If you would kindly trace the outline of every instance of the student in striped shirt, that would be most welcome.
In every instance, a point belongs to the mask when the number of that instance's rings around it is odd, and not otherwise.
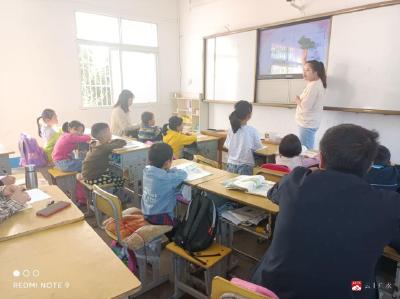
[[[155,126],[155,122],[154,115],[152,112],[147,112],[147,111],[142,113],[141,118],[142,123],[138,134],[138,140],[142,142],[143,142],[152,141],[150,142],[162,141],[162,135],[161,130],[159,127]]]

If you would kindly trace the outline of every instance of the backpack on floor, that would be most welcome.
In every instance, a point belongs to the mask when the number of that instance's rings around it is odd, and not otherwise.
[[[211,246],[215,237],[217,228],[217,220],[218,220],[216,208],[214,203],[211,199],[207,198],[204,192],[196,192],[194,195],[187,209],[184,219],[180,221],[179,225],[177,226],[177,230],[173,239],[176,244],[190,253],[201,251],[206,249]]]
[[[20,166],[25,166],[33,163],[36,167],[42,167],[47,165],[48,163],[46,155],[43,149],[37,143],[36,139],[24,133],[21,133],[18,145],[21,157],[20,160]]]

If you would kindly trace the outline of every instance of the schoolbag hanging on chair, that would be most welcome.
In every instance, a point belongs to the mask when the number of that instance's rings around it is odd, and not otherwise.
[[[217,229],[217,223],[218,219],[217,215],[217,211],[214,203],[211,199],[207,198],[205,192],[198,191],[194,195],[187,209],[184,219],[180,221],[177,230],[173,239],[176,244],[190,253],[201,251],[206,249],[211,246],[215,237]]]
[[[25,133],[21,133],[18,145],[20,153],[21,158],[20,159],[20,166],[25,166],[33,163],[36,167],[42,167],[47,165],[48,163],[46,155],[44,151],[38,144],[35,138],[32,137]]]

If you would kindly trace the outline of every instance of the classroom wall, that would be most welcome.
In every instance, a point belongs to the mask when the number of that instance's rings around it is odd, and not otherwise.
[[[10,149],[17,150],[18,133],[25,131],[37,137],[35,121],[43,109],[49,107],[57,111],[60,121],[78,119],[88,126],[99,121],[109,121],[111,108],[95,108],[85,109],[81,108],[80,84],[80,76],[75,27],[74,11],[78,10],[91,13],[95,13],[142,21],[158,23],[159,51],[158,78],[159,90],[159,102],[155,104],[134,106],[132,115],[133,121],[139,121],[141,112],[148,110],[155,112],[157,121],[160,125],[167,121],[172,111],[170,93],[179,90],[179,45],[178,4],[177,0],[16,0],[1,0],[0,5],[0,35],[1,39],[0,56],[0,101],[1,105],[0,128],[0,143]]]
[[[179,0],[180,32],[181,86],[183,92],[201,93],[203,86],[203,37],[208,35],[254,26],[302,17],[302,13],[292,7],[284,0],[203,0]],[[394,162],[400,163],[400,142],[398,142],[400,123],[400,116],[371,115],[367,114],[324,111],[322,124],[317,134],[317,143],[327,128],[340,123],[355,123],[371,129],[377,130],[381,136],[381,142],[391,149]],[[297,127],[294,120],[295,109],[255,106],[250,124],[255,126],[262,133],[269,131],[288,133],[297,133]],[[342,1],[320,0],[303,0],[296,3],[306,3],[305,16],[377,2],[372,0],[352,0]],[[209,119],[208,126],[212,128],[225,129],[229,127],[228,116],[232,109],[233,105],[227,104],[209,104]]]

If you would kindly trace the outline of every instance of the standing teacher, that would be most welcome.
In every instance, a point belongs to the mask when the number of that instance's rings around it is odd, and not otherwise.
[[[327,86],[325,68],[322,62],[314,60],[304,62],[303,75],[307,84],[301,95],[294,98],[297,105],[295,118],[299,128],[299,135],[301,143],[308,149],[313,149],[314,147],[315,134],[319,127],[322,115],[324,98],[325,96],[325,90]]]
[[[134,131],[139,129],[141,127],[138,125],[132,124],[130,116],[130,107],[132,106],[134,95],[131,91],[127,90],[122,90],[118,98],[117,102],[114,106],[112,110],[111,117],[111,131],[113,135],[122,136],[132,136],[133,138]]]

